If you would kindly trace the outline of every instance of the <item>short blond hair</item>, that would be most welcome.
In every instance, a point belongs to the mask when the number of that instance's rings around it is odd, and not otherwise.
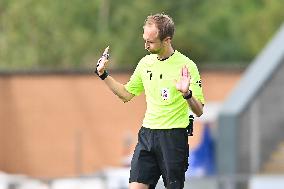
[[[161,40],[166,39],[164,38],[169,37],[172,39],[174,35],[175,30],[175,26],[172,18],[168,15],[161,13],[156,14],[147,16],[146,20],[145,21],[144,26],[146,25],[150,25],[154,24],[158,29],[159,30],[158,35],[160,39]]]

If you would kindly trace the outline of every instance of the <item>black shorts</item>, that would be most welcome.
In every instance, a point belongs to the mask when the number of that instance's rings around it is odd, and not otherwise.
[[[154,189],[161,175],[163,179],[165,187],[168,189],[182,189],[184,185],[185,177],[185,173],[188,167],[188,155],[189,151],[188,140],[188,134],[186,129],[149,129],[142,126],[138,134],[138,140],[131,163],[130,177],[129,182],[136,182],[145,184],[149,185],[150,189]]]

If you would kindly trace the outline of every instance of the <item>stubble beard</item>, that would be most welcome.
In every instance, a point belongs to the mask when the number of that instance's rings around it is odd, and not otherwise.
[[[159,54],[161,52],[161,48],[154,50],[147,49],[147,51],[151,53],[152,54]]]

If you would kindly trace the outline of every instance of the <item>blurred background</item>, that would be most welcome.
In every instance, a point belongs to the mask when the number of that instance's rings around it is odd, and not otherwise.
[[[139,60],[146,54],[142,34],[144,21],[147,15],[163,12],[170,15],[175,21],[176,31],[173,41],[174,48],[186,55],[196,63],[200,71],[206,102],[203,116],[194,120],[194,136],[189,137],[189,168],[186,174],[185,188],[230,189],[261,189],[269,187],[276,189],[284,189],[284,65],[284,0],[182,0],[178,1],[166,0],[162,1],[154,0],[91,0],[87,1],[79,0],[42,1],[30,0],[0,0],[0,189],[128,189],[129,165],[146,107],[144,94],[135,98],[130,102],[125,104],[112,94],[100,79],[94,74],[95,64],[106,46],[110,46],[111,59],[109,66],[111,75],[123,84],[127,82]],[[164,188],[161,180],[156,188]]]

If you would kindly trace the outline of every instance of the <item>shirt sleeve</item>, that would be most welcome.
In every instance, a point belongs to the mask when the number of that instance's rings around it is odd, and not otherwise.
[[[144,90],[144,88],[141,76],[141,70],[140,72],[141,68],[140,63],[139,63],[136,68],[131,77],[130,76],[130,80],[124,85],[126,90],[130,93],[136,96],[140,95]]]
[[[189,70],[191,78],[190,84],[190,88],[192,91],[193,96],[203,104],[205,104],[205,99],[203,94],[201,80],[199,72],[197,67],[195,63],[191,62],[193,63],[190,68],[192,68]]]

